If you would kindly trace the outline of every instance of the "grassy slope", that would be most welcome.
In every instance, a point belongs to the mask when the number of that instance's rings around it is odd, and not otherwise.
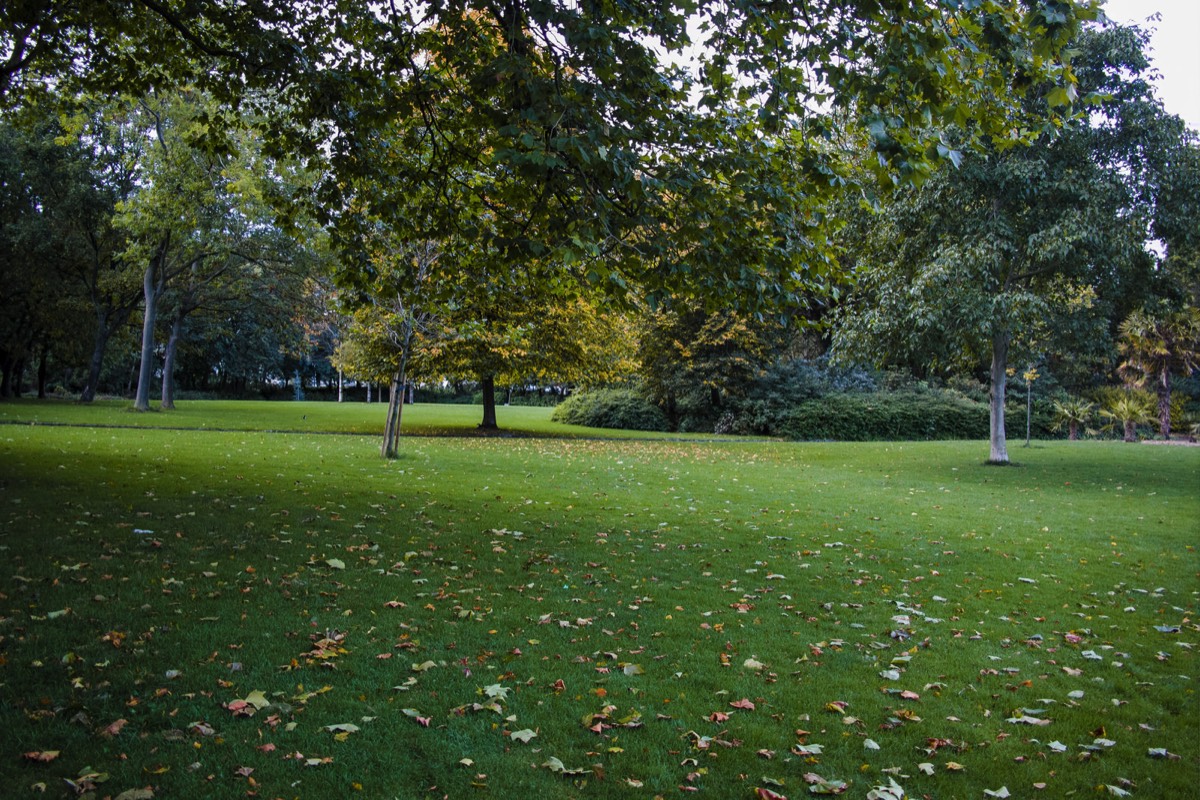
[[[853,783],[851,797],[893,777],[914,796],[975,797],[1003,785],[1020,797],[1042,782],[1049,797],[1132,781],[1138,796],[1186,797],[1200,776],[1195,675],[1199,450],[1089,443],[1014,449],[1020,468],[983,468],[981,443],[814,445],[413,438],[394,463],[377,459],[375,437],[0,426],[0,543],[9,568],[0,572],[0,785],[15,798],[44,782],[53,798],[86,767],[109,774],[101,795],[148,785],[171,797],[319,797],[466,796],[654,797],[688,785],[711,797],[752,797],[755,785],[802,797],[806,772]],[[257,690],[281,705],[238,718],[225,706]],[[587,775],[562,775],[542,766],[553,757]],[[24,760],[22,752],[60,750],[49,764]],[[482,688],[499,685],[506,696],[490,711]],[[362,728],[339,741],[324,726],[343,723]],[[1024,709],[1051,724],[1008,723]],[[340,647],[307,657],[328,633]],[[1147,757],[1157,746],[1183,756],[1177,761]],[[820,755],[790,753],[796,744],[822,745]],[[527,729],[538,735],[526,744],[505,734]],[[111,739],[103,728],[127,720]]]

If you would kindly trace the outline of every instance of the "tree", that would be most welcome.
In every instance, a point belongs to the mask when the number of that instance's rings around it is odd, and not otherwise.
[[[990,360],[990,461],[1008,463],[1004,415],[1006,379],[1014,348],[1031,354],[1050,340],[1073,343],[1077,353],[1107,340],[1106,330],[1151,290],[1154,261],[1145,244],[1150,230],[1170,213],[1160,203],[1163,170],[1182,143],[1182,124],[1162,110],[1147,81],[1146,35],[1135,28],[1111,27],[1082,34],[1075,59],[1081,90],[1092,98],[1091,118],[1080,117],[1029,146],[990,150],[985,156],[966,156],[957,169],[943,169],[924,186],[903,192],[877,225],[853,243],[861,285],[841,313],[834,347],[882,363],[909,360],[939,369],[970,368]],[[1030,103],[1054,104],[1058,90],[1046,86]]]
[[[1157,398],[1157,414],[1160,432],[1164,439],[1169,439],[1171,431],[1171,373],[1192,374],[1200,363],[1200,309],[1190,307],[1157,318],[1144,310],[1137,310],[1121,323],[1119,348],[1124,358],[1117,371],[1139,389],[1152,382]]]
[[[395,458],[399,453],[399,440],[406,388],[415,350],[424,353],[428,341],[439,333],[440,320],[430,284],[440,253],[436,243],[428,242],[419,245],[397,246],[382,230],[372,241],[374,257],[372,284],[349,304],[353,306],[351,322],[334,357],[335,365],[352,375],[389,384],[390,392],[381,453],[384,458]]]
[[[1146,393],[1127,389],[1109,395],[1100,411],[1101,416],[1114,421],[1105,429],[1111,429],[1117,422],[1122,426],[1124,442],[1137,442],[1136,425],[1147,424],[1155,421],[1155,417],[1152,400]]]
[[[209,113],[213,120],[246,104],[262,111],[259,123],[276,150],[331,165],[315,203],[335,225],[354,227],[344,211],[368,206],[408,241],[476,234],[513,263],[548,257],[562,268],[586,262],[585,276],[614,294],[690,295],[748,306],[790,302],[795,293],[825,287],[834,266],[821,219],[846,182],[851,153],[831,146],[833,116],[812,109],[824,105],[861,125],[873,150],[872,165],[883,180],[920,180],[939,159],[958,156],[942,135],[950,124],[962,127],[966,141],[1023,138],[1045,122],[1018,102],[1027,87],[1050,84],[1059,103],[1073,99],[1072,68],[1057,56],[1082,22],[1098,14],[1097,0],[988,0],[882,5],[876,0],[811,0],[803,5],[730,2],[575,3],[564,0],[369,5],[348,0],[256,0],[235,6],[103,0],[80,9],[69,3],[17,1],[4,7],[0,99],[17,103],[48,77],[59,91],[77,86],[128,91],[195,85],[223,104]],[[482,209],[493,216],[483,232],[475,226]],[[217,123],[210,138],[219,147],[224,126]],[[392,138],[396,121],[409,122]]]
[[[1054,401],[1053,405],[1056,418],[1055,430],[1059,429],[1064,424],[1068,425],[1069,440],[1075,442],[1078,438],[1079,426],[1087,424],[1091,419],[1095,411],[1094,404],[1078,398],[1069,398],[1062,401]]]
[[[743,397],[764,367],[772,337],[767,327],[733,311],[707,311],[702,307],[684,302],[677,302],[644,316],[639,335],[638,355],[641,365],[640,374],[652,399],[662,408],[673,427],[688,419],[692,425],[701,422],[708,428],[716,422],[728,397]]]
[[[59,131],[50,118],[23,119],[21,126],[0,119],[0,281],[4,299],[0,322],[0,396],[20,395],[28,368],[35,368],[38,398],[46,397],[48,370],[53,363],[68,364],[77,361],[84,344],[74,320],[87,313],[87,301],[71,278],[74,267],[86,256],[78,239],[72,236],[66,222],[71,212],[63,198],[72,196],[79,188],[72,183],[86,174],[73,154],[53,142]]]
[[[61,281],[61,296],[74,298],[74,304],[59,319],[58,325],[66,325],[84,309],[89,309],[95,320],[81,401],[89,402],[96,396],[109,342],[125,325],[142,296],[138,279],[122,257],[126,239],[113,223],[117,206],[134,193],[133,169],[140,157],[139,141],[116,119],[110,118],[110,107],[97,103],[63,101],[32,104],[8,115],[7,122],[27,132],[29,146],[25,152],[22,183],[31,192],[25,221],[39,225],[37,239],[38,259],[27,263],[27,268],[37,266],[43,257],[50,268],[36,280],[56,282],[51,276],[57,274]]]

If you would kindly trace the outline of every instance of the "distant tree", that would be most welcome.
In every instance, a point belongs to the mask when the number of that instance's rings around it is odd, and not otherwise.
[[[1070,442],[1078,440],[1079,427],[1088,423],[1095,412],[1095,406],[1091,403],[1078,398],[1069,398],[1061,401],[1054,401],[1053,405],[1056,419],[1055,431],[1059,429],[1065,424],[1068,428]]]
[[[1144,392],[1127,389],[1110,393],[1106,398],[1099,412],[1101,416],[1112,421],[1105,429],[1112,429],[1117,423],[1121,426],[1124,442],[1137,442],[1136,427],[1141,424],[1151,424],[1156,420],[1151,396]]]
[[[1190,376],[1200,364],[1200,309],[1189,307],[1182,310],[1156,317],[1143,310],[1136,311],[1121,323],[1119,347],[1124,359],[1118,369],[1125,379],[1139,388],[1152,384],[1157,398],[1157,416],[1160,433],[1164,439],[1169,439],[1171,431],[1171,385],[1172,373]]]

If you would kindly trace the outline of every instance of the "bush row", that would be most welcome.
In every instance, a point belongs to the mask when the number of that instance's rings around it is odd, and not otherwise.
[[[989,429],[989,408],[987,404],[960,397],[947,392],[922,392],[833,394],[814,400],[806,401],[788,410],[774,434],[798,440],[878,441],[961,439],[979,439],[987,437]],[[1053,420],[1048,409],[1035,407],[1031,428],[1034,438],[1047,438],[1057,436],[1052,431]],[[1026,427],[1025,410],[1011,407],[1006,412],[1006,430],[1011,440],[1023,437]]]
[[[788,404],[760,399],[727,406],[716,423],[718,432],[782,437],[795,440],[884,441],[958,439],[984,439],[989,432],[989,409],[987,403],[972,400],[951,391],[928,389],[893,391],[838,391]],[[552,419],[559,422],[595,427],[651,431],[670,430],[665,414],[634,389],[604,389],[575,394],[557,408]],[[1034,405],[1031,429],[1034,438],[1058,438],[1064,434],[1055,431],[1052,403],[1039,399]],[[1025,409],[1014,396],[1005,418],[1010,440],[1024,437],[1026,422]]]

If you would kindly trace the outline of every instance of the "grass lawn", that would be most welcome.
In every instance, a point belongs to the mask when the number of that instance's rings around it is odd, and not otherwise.
[[[985,442],[867,444],[418,437],[403,440],[401,459],[382,461],[376,435],[318,435],[317,430],[359,430],[350,406],[284,404],[186,404],[181,412],[135,415],[114,407],[0,405],[0,418],[147,425],[244,417],[245,427],[282,430],[331,414],[308,434],[0,424],[0,783],[5,797],[221,798],[670,797],[751,798],[837,792],[860,799],[893,782],[915,798],[1096,796],[1191,797],[1200,781],[1200,705],[1196,700],[1200,448],[1057,442],[1012,449],[1017,468],[984,467]]]
[[[180,401],[176,411],[137,413],[128,400],[104,400],[88,405],[59,400],[45,401],[23,400],[0,403],[0,424],[84,425],[110,427],[145,427],[231,431],[261,431],[299,433],[382,434],[387,410],[387,403],[354,403],[266,401]],[[498,406],[497,419],[501,432],[479,435],[574,438],[616,438],[710,440],[716,437],[706,434],[649,433],[640,431],[609,431],[551,422],[552,407]],[[402,430],[405,435],[439,436],[475,434],[482,419],[482,406],[420,403],[404,406]]]

